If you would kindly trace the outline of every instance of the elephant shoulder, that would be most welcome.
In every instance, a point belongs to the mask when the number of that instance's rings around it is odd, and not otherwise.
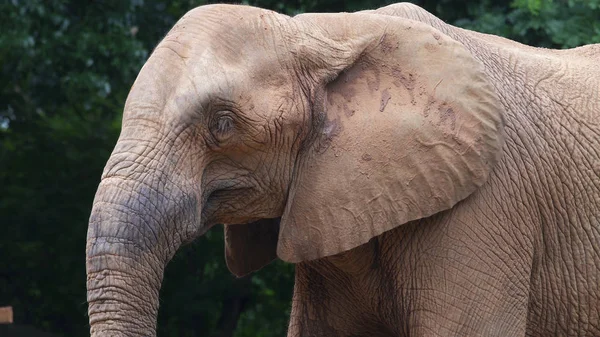
[[[577,56],[580,62],[580,63],[592,66],[598,71],[600,71],[600,44],[592,44],[570,49],[569,51]]]

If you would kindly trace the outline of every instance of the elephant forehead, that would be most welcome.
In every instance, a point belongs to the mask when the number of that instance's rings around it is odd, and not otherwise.
[[[185,14],[175,25],[167,35],[163,42],[172,42],[182,47],[173,46],[177,49],[182,49],[182,54],[185,58],[190,57],[195,57],[199,50],[203,50],[207,48],[223,62],[234,64],[243,64],[249,62],[258,54],[268,58],[270,53],[275,56],[274,45],[279,43],[283,27],[287,25],[289,17],[270,11],[248,6],[224,5],[209,5],[198,7]]]
[[[130,93],[126,107],[126,114],[132,115],[138,113],[149,114],[149,110],[164,116],[173,116],[185,111],[201,112],[205,104],[220,99],[241,104],[248,103],[265,103],[270,100],[262,99],[249,102],[249,96],[273,96],[279,100],[291,86],[290,74],[282,61],[282,55],[286,54],[285,39],[281,38],[281,25],[285,24],[286,17],[273,12],[247,6],[221,5],[200,6],[187,13],[166,36],[157,47],[141,71]],[[139,109],[143,106],[151,109]]]
[[[124,118],[129,119],[153,116],[163,121],[172,119],[195,120],[206,112],[209,107],[226,107],[232,105],[248,114],[267,117],[275,106],[289,107],[283,103],[290,94],[291,81],[286,72],[277,72],[272,68],[252,66],[243,68],[222,62],[214,54],[207,52],[200,56],[193,62],[184,62],[166,47],[156,50],[142,69],[130,92],[125,105]]]
[[[221,66],[211,57],[200,58],[193,63],[185,63],[166,52],[157,49],[143,67],[130,91],[124,110],[124,117],[152,116],[172,117],[188,113],[202,113],[207,104],[218,98],[231,100],[237,90],[234,85],[236,81],[242,81],[243,74],[233,69],[225,69]]]

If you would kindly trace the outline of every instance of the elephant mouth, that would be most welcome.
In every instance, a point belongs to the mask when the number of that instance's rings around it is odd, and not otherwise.
[[[244,186],[242,187],[228,187],[216,189],[209,193],[205,200],[202,210],[202,216],[206,225],[213,225],[217,223],[225,222],[227,221],[219,221],[222,216],[230,216],[240,207],[236,205],[245,204],[239,201],[248,196],[253,189],[249,187]]]
[[[239,195],[247,193],[251,189],[246,187],[242,187],[238,188],[227,188],[217,189],[211,192],[208,196],[205,205],[208,206],[213,204],[217,204],[221,202],[227,201],[239,196]]]

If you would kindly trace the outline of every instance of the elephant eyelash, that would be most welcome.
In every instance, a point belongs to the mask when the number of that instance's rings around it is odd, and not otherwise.
[[[233,114],[229,111],[219,111],[216,115],[216,117],[211,125],[210,129],[213,136],[219,142],[225,142],[234,134],[235,124],[234,118],[230,115]]]

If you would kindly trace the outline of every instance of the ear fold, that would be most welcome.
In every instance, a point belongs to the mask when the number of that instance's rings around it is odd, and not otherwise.
[[[277,254],[283,261],[294,262],[316,259],[349,250],[394,227],[450,208],[484,183],[497,160],[502,148],[503,110],[480,65],[463,46],[430,26],[409,20],[370,14],[310,14],[297,17],[300,27],[306,27],[306,36],[299,45],[298,62],[303,63],[306,76],[315,80],[312,93],[314,128],[312,137],[297,161],[294,180],[281,222]]]
[[[279,219],[263,219],[252,223],[241,225],[224,225],[225,247],[226,262],[229,269],[236,277],[241,277],[262,268],[277,257],[276,251],[279,229]]]

